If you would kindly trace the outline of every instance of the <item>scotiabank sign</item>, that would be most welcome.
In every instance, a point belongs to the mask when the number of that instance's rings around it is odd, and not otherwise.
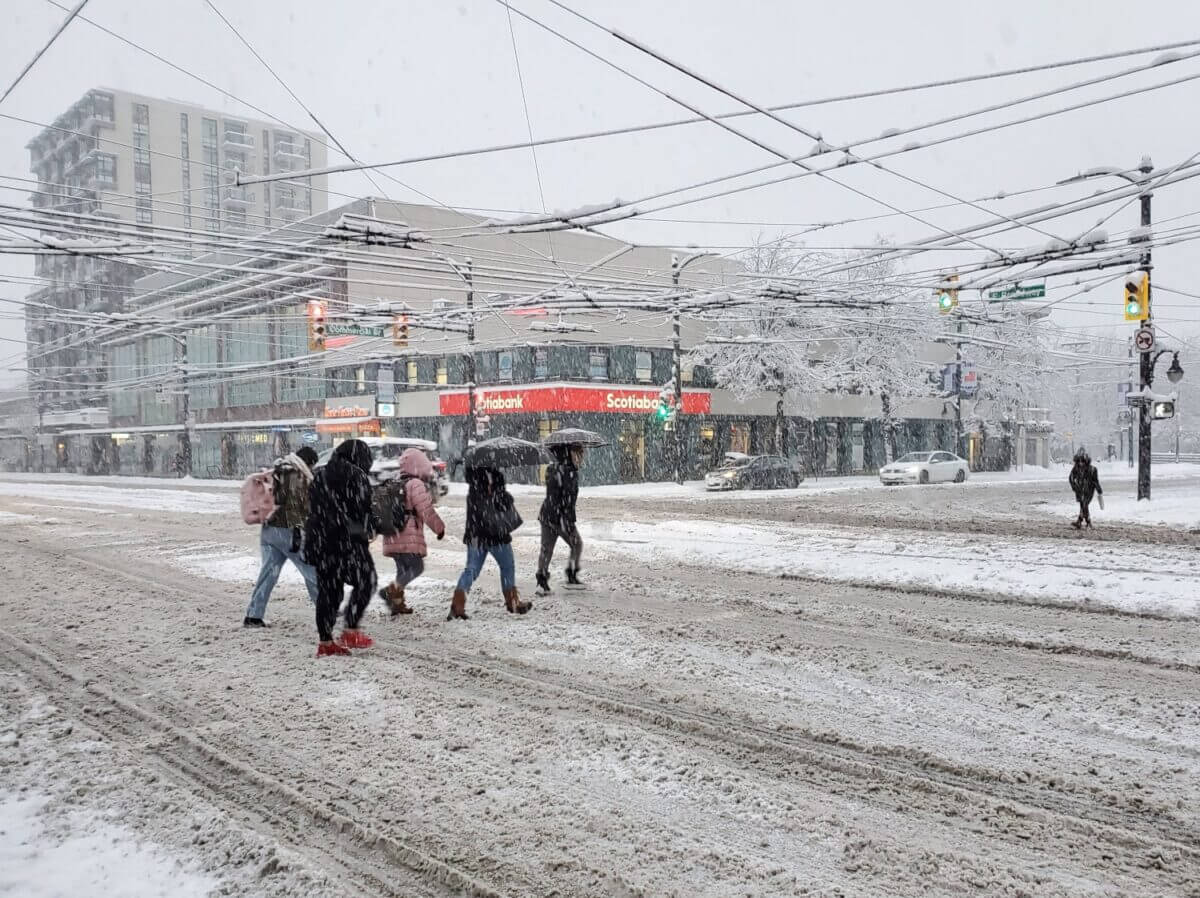
[[[476,392],[477,411],[482,414],[570,412],[649,414],[658,407],[660,390],[637,388],[548,385],[506,389],[481,389]],[[711,395],[708,391],[684,390],[682,396],[683,413],[688,414],[711,414]],[[439,393],[439,410],[441,415],[466,415],[468,411],[468,394],[464,391]]]

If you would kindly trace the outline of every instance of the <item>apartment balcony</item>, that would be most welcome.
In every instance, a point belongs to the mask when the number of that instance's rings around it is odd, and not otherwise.
[[[90,149],[64,169],[64,176],[69,177],[84,170],[88,166],[94,164],[99,153],[99,149]]]
[[[307,164],[307,160],[302,146],[281,142],[277,142],[274,151],[274,157],[276,162],[282,165],[286,165],[293,167],[298,164]]]
[[[243,188],[233,187],[225,187],[222,192],[222,201],[223,205],[239,208],[245,208],[254,204],[256,200],[256,196],[254,192],[248,191]]]
[[[245,152],[252,152],[255,148],[255,138],[251,135],[244,132],[230,131],[225,131],[223,137],[223,146],[226,151]]]

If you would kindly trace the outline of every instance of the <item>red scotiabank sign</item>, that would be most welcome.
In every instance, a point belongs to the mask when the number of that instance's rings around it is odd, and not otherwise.
[[[615,388],[580,386],[546,386],[508,389],[479,389],[476,394],[477,411],[482,414],[513,414],[555,412],[577,412],[631,414],[650,414],[658,407],[660,389]],[[441,415],[465,415],[469,412],[467,392],[455,392],[439,393],[439,409]],[[711,394],[706,391],[694,391],[684,390],[682,396],[683,413],[688,414],[711,414]]]

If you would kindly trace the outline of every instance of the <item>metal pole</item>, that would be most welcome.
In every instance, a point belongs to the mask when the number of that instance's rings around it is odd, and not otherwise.
[[[187,337],[185,333],[176,337],[181,350],[180,377],[182,392],[182,401],[181,406],[183,429],[181,440],[182,469],[180,472],[181,476],[192,476],[192,423],[190,409],[190,403],[188,369],[188,352]]]
[[[1125,452],[1129,467],[1133,468],[1135,464],[1134,439],[1134,421],[1131,408],[1127,406],[1130,412],[1129,421],[1125,438]],[[1134,349],[1132,336],[1129,340],[1128,356],[1130,360],[1129,371],[1129,379],[1127,384],[1129,393],[1133,392],[1133,376],[1134,370],[1133,363]]]
[[[469,257],[465,262],[466,270],[463,276],[467,286],[466,299],[467,323],[467,356],[466,365],[468,401],[467,432],[464,449],[474,440],[478,433],[475,390],[476,370],[474,351],[475,335],[475,325],[473,313],[473,285],[472,262]]]
[[[963,357],[962,346],[963,322],[960,314],[956,308],[956,349],[955,392],[956,396],[955,407],[955,453],[960,457],[966,457],[963,444],[964,438],[961,409],[962,397],[962,369]]]
[[[676,483],[682,485],[684,480],[682,459],[683,455],[682,440],[681,340],[681,319],[679,285],[681,271],[678,258],[673,255],[671,259],[674,302],[672,319],[673,329],[674,409],[673,415],[674,431],[674,478]]]
[[[45,471],[45,456],[43,435],[44,431],[44,413],[45,409],[44,400],[42,393],[43,387],[39,387],[37,402],[38,420],[37,439],[39,451],[39,470],[44,473]]]
[[[1149,353],[1143,351],[1140,355],[1140,377],[1143,400],[1139,405],[1138,462],[1138,500],[1151,499],[1151,460],[1152,456],[1151,409],[1143,394],[1151,387],[1153,379],[1152,364]],[[1141,197],[1141,225],[1148,228],[1151,224],[1151,192],[1146,192]],[[1152,268],[1151,243],[1147,241],[1141,264],[1149,280]],[[1151,294],[1152,286],[1148,283],[1146,317],[1140,324],[1145,327],[1152,327]],[[1148,158],[1143,158],[1139,171],[1147,178],[1153,169]]]

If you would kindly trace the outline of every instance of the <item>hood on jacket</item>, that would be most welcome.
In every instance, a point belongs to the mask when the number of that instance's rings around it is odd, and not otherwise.
[[[1091,460],[1087,450],[1081,447],[1076,453],[1074,457],[1074,462],[1077,464],[1090,464]]]
[[[465,479],[470,489],[486,492],[497,492],[505,488],[505,479],[502,472],[498,469],[486,467],[468,467],[465,472]]]
[[[408,448],[399,456],[399,467],[401,474],[425,480],[432,480],[435,475],[433,465],[426,453],[417,448]]]
[[[364,473],[369,473],[373,463],[373,456],[368,445],[361,440],[356,439],[344,440],[334,451],[332,459],[340,459],[353,465],[358,468]]]
[[[306,481],[312,482],[313,475],[310,467],[300,455],[296,453],[291,453],[280,460],[281,464],[293,467],[299,470]]]

